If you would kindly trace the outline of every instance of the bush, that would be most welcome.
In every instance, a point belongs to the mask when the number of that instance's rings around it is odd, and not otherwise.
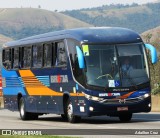
[[[151,92],[153,95],[160,94],[160,87],[156,88],[154,88]]]

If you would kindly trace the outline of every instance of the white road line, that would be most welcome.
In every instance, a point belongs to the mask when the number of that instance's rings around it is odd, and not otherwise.
[[[151,120],[156,121],[160,121],[160,119],[156,119],[144,118],[132,118],[132,121],[134,119],[138,120],[142,120],[153,121]]]

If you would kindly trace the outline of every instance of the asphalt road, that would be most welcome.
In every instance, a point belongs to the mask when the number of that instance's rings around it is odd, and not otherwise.
[[[66,122],[62,120],[60,115],[55,115],[53,114],[40,116],[38,120],[22,121],[19,116],[19,112],[15,112],[9,111],[5,109],[1,109],[0,112],[0,129],[8,129],[6,130],[15,129],[31,129],[35,130],[40,129],[44,130],[45,128],[46,133],[58,135],[69,135],[73,134],[74,135],[80,135],[80,137],[106,137],[103,135],[110,134],[115,134],[115,136],[111,136],[112,138],[115,137],[129,137],[126,135],[130,135],[130,137],[135,136],[135,135],[134,134],[139,132],[143,133],[143,135],[139,134],[135,137],[145,137],[147,136],[149,132],[150,137],[160,137],[160,113],[156,112],[144,113],[134,114],[131,122],[127,123],[124,123],[120,122],[118,118],[114,117],[102,116],[98,117],[82,118],[81,122],[79,123],[73,124]],[[154,135],[152,134],[155,133]],[[88,135],[93,135],[91,136]]]

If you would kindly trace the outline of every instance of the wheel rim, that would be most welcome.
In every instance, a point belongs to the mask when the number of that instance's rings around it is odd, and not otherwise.
[[[72,118],[73,112],[73,107],[71,103],[69,103],[67,110],[68,115],[69,119]]]
[[[21,116],[24,116],[24,104],[25,103],[21,102],[20,111]]]

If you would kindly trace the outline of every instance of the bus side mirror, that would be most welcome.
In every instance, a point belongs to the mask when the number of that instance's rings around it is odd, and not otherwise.
[[[76,48],[78,59],[79,67],[80,69],[84,69],[85,67],[85,65],[83,53],[79,46],[76,46]]]
[[[150,44],[145,44],[145,47],[150,50],[151,56],[151,58],[152,64],[158,63],[156,62],[158,61],[156,48]]]

